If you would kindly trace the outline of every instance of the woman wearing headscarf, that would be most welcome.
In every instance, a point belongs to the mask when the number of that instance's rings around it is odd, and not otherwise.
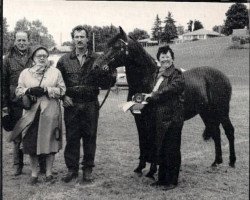
[[[33,66],[22,71],[19,77],[18,84],[16,91],[16,95],[20,97],[27,95],[33,96],[36,101],[32,105],[30,109],[24,110],[24,114],[14,128],[12,138],[21,133],[23,137],[23,152],[30,155],[31,175],[30,184],[33,185],[38,182],[38,174],[37,169],[38,159],[38,155],[46,155],[46,181],[53,181],[52,168],[56,152],[57,153],[62,147],[61,124],[61,113],[59,99],[65,94],[66,88],[61,73],[57,68],[50,66],[48,59],[49,52],[45,47],[37,46],[31,55],[31,59],[33,60]]]

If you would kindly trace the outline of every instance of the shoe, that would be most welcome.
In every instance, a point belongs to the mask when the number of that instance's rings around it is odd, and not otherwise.
[[[164,191],[170,190],[175,188],[176,186],[177,188],[177,185],[171,184],[167,185],[166,184],[163,188]]]
[[[52,175],[46,176],[45,182],[46,181],[47,182],[51,182],[49,181],[53,180],[53,176]]]
[[[31,177],[28,183],[30,184],[28,185],[34,185],[38,183],[38,177]]]
[[[83,179],[81,179],[85,182],[91,182],[93,179],[92,170],[93,172],[92,167],[87,167],[83,169]]]
[[[55,181],[54,177],[51,175],[47,176],[46,175],[45,182],[47,182],[54,183]]]
[[[150,186],[155,187],[159,187],[165,185],[164,183],[160,181],[157,181],[151,184],[150,185]]]
[[[78,177],[78,173],[76,172],[68,172],[62,179],[63,182],[67,183],[74,179]]]
[[[16,164],[15,169],[14,176],[18,176],[22,174],[22,172],[23,166],[17,165]]]

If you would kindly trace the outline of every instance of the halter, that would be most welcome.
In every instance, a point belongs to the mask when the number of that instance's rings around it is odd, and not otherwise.
[[[99,111],[105,102],[110,92],[111,88],[111,80],[110,82],[109,89],[108,89],[106,94],[100,106],[99,107]],[[125,43],[125,53],[126,57],[129,53],[128,50],[128,43],[121,39],[119,39],[124,45]],[[120,51],[115,54],[110,60],[107,65],[109,65],[109,63],[114,61],[116,56],[120,54],[121,51],[121,54],[124,50],[122,47],[120,50]]]
[[[107,65],[109,65],[109,63],[114,61],[116,56],[119,55],[124,52],[124,48],[122,46],[121,49],[110,58],[110,60]],[[128,42],[126,42],[122,39],[119,39],[119,41],[121,41],[125,46],[125,55],[128,56],[129,55],[128,46]]]

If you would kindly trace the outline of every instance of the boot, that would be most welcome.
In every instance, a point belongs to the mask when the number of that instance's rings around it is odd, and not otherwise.
[[[22,172],[23,166],[21,165],[14,165],[14,176],[18,176],[22,174]]]
[[[83,180],[82,178],[83,182],[91,182],[93,179],[92,170],[93,172],[92,167],[86,167],[84,168],[83,169]]]

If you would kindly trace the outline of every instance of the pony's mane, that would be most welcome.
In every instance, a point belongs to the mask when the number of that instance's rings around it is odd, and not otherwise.
[[[151,63],[155,65],[156,67],[157,65],[155,59],[144,49],[138,41],[131,37],[129,38],[134,42],[130,44],[132,45],[130,46],[134,49],[138,49],[139,50],[141,54],[140,53],[140,57],[139,56],[138,59],[139,60],[141,61],[140,62],[147,64],[147,63]],[[139,59],[141,57],[143,57],[143,59],[140,60],[141,59]]]

